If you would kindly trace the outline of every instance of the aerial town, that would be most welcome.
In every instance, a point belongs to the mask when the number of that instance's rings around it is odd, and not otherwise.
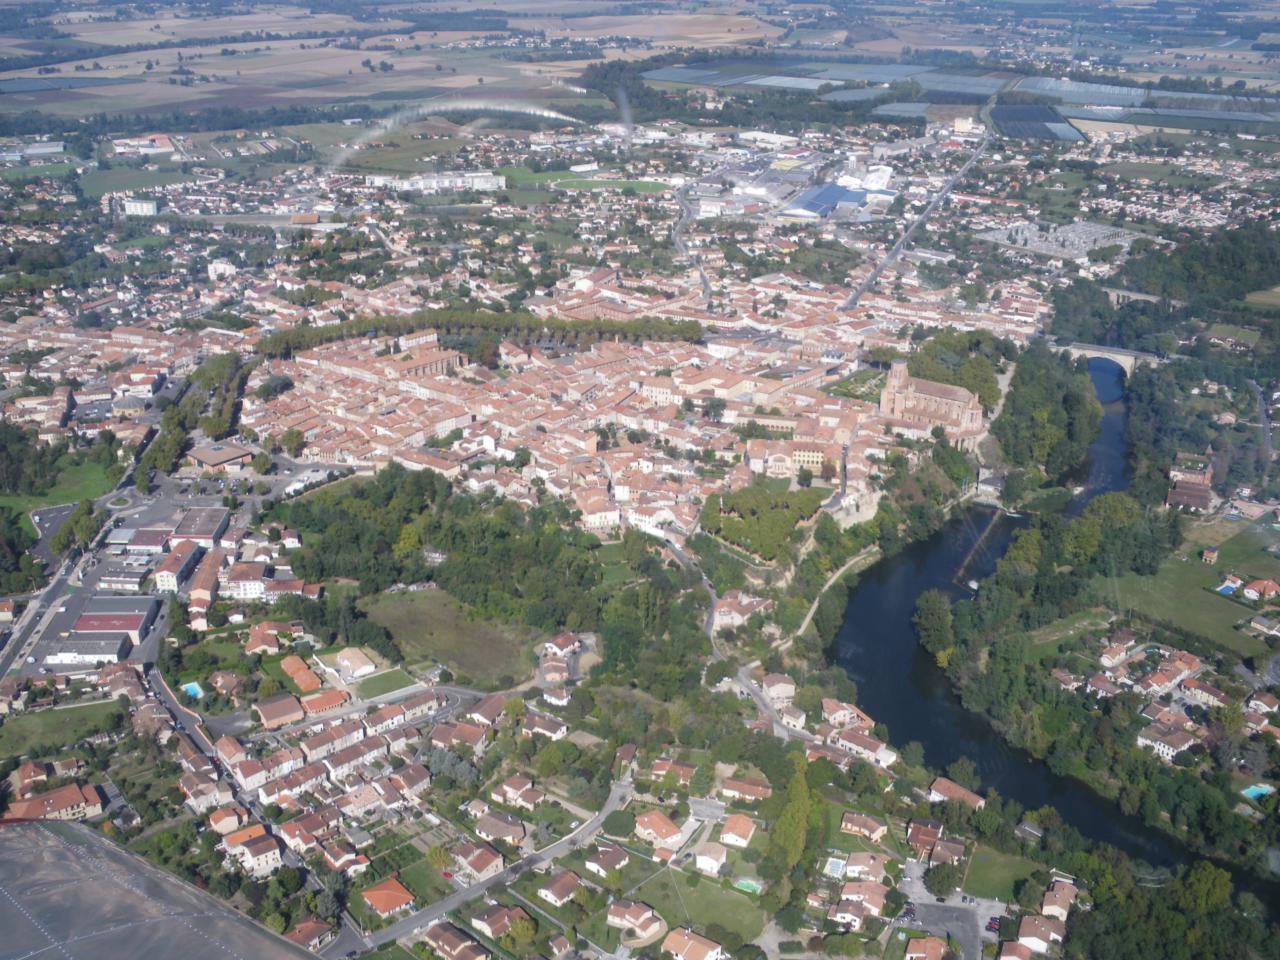
[[[1280,411],[1280,24],[1255,3],[1195,15],[1104,3],[1067,22],[1005,2],[986,10],[907,3],[854,15],[843,4],[553,3],[544,10],[428,4],[100,6],[72,0],[14,11],[0,33],[0,923],[0,957],[302,957],[449,960],[806,960],[861,956],[908,960],[1280,958],[1280,492],[1271,421]]]

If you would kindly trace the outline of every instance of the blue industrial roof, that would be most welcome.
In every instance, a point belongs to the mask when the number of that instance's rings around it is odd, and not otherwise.
[[[821,218],[828,217],[840,203],[863,203],[866,198],[866,191],[860,190],[854,191],[835,184],[824,184],[809,188],[788,205],[787,210],[802,210]]]

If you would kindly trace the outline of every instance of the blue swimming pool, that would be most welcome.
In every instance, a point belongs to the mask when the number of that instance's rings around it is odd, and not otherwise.
[[[199,699],[203,697],[204,691],[198,682],[192,681],[182,685],[181,689],[190,696],[195,699]]]
[[[1256,784],[1242,790],[1241,793],[1250,800],[1255,801],[1274,793],[1276,788],[1268,784]]]

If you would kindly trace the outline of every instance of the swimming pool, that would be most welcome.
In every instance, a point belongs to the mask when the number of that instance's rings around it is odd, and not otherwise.
[[[1263,784],[1259,783],[1246,788],[1241,791],[1244,796],[1253,801],[1256,801],[1275,792],[1276,788],[1268,784]]]
[[[195,699],[199,699],[203,697],[204,691],[198,682],[192,681],[182,685],[181,689],[191,697]]]

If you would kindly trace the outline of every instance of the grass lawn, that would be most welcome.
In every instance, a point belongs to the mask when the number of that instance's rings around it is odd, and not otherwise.
[[[1034,862],[1019,856],[1002,853],[985,847],[979,847],[973,856],[963,886],[964,892],[977,897],[996,899],[1007,902],[1013,899],[1014,886],[1017,882],[1031,875],[1040,866]]]
[[[1220,545],[1218,563],[1210,567],[1199,560],[1199,547],[1193,540],[1183,553],[1186,559],[1175,556],[1166,559],[1153,577],[1129,573],[1106,581],[1101,593],[1114,606],[1171,621],[1243,656],[1256,656],[1267,652],[1267,644],[1260,638],[1236,629],[1235,624],[1254,615],[1250,608],[1212,592],[1227,573],[1233,572],[1247,580],[1254,578],[1275,578],[1280,575],[1280,559],[1267,552],[1267,547],[1278,538],[1260,527],[1239,525],[1240,532]]]
[[[0,171],[0,178],[7,181],[20,182],[37,179],[43,177],[57,177],[64,176],[74,168],[73,164],[69,162],[63,163],[54,163],[37,166],[23,166],[6,168]]]
[[[431,590],[411,593],[385,594],[360,602],[370,618],[390,630],[409,664],[423,664],[434,658],[447,666],[461,682],[465,677],[481,685],[507,686],[528,676],[533,664],[532,645],[538,634],[528,627],[469,619],[463,606],[443,590]]]
[[[96,199],[110,192],[142,189],[189,181],[193,179],[176,169],[151,171],[124,167],[113,167],[106,170],[96,170],[88,173],[81,177],[80,182],[85,196],[91,199]]]
[[[668,191],[671,187],[662,183],[651,181],[617,180],[600,180],[587,178],[556,181],[555,186],[561,189],[592,190],[615,189],[619,190],[630,188],[640,194],[656,194]]]
[[[362,960],[417,960],[416,956],[397,943],[391,943],[385,945],[376,951],[362,955]]]
[[[425,858],[399,871],[399,879],[414,895],[422,903],[429,903],[439,899],[449,892],[451,886]]]
[[[1091,609],[1078,612],[1033,631],[1030,635],[1033,642],[1031,653],[1033,657],[1040,659],[1056,653],[1064,641],[1077,639],[1085,634],[1104,635],[1109,628],[1110,614],[1104,610]]]
[[[509,166],[500,168],[495,172],[506,177],[508,185],[518,187],[533,184],[545,183],[570,177],[573,175],[565,170],[552,170],[537,172],[522,166]]]
[[[104,468],[93,462],[66,465],[61,470],[56,484],[43,494],[34,495],[0,494],[0,506],[9,507],[23,514],[44,506],[79,502],[86,499],[93,499],[106,493],[112,488]]]
[[[616,952],[621,940],[621,931],[607,925],[607,913],[603,911],[597,911],[578,927],[578,934],[610,952]]]
[[[1252,292],[1246,295],[1245,302],[1252,305],[1271,308],[1280,307],[1280,286]]]
[[[690,886],[687,878],[694,875],[665,870],[639,886],[634,892],[633,898],[650,904],[664,917],[671,928],[692,922],[702,925],[715,922],[739,935],[745,942],[753,942],[762,930],[765,920],[764,912],[750,897],[738,892],[724,889],[719,882],[698,876],[696,885]]]
[[[1207,330],[1208,335],[1212,337],[1227,337],[1246,344],[1253,348],[1260,341],[1261,333],[1257,330],[1226,323],[1214,323]]]
[[[112,715],[120,710],[114,700],[61,709],[45,709],[8,718],[0,728],[0,758],[22,755],[35,744],[45,749],[71,745],[83,738],[110,728]]]
[[[361,698],[368,699],[389,693],[411,685],[416,681],[401,668],[395,668],[383,673],[370,677],[359,684],[358,693]]]
[[[1125,179],[1146,179],[1178,187],[1187,187],[1204,184],[1210,179],[1201,175],[1185,173],[1182,168],[1174,164],[1149,163],[1138,161],[1122,161],[1105,165],[1104,171]]]

